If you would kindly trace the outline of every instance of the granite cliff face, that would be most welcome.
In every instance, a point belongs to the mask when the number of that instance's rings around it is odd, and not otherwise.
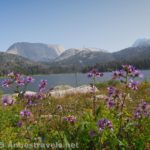
[[[70,65],[79,65],[83,66],[88,65],[93,65],[97,63],[106,63],[106,62],[114,60],[114,59],[111,53],[105,51],[100,49],[84,48],[82,49],[71,49],[67,50],[64,52],[53,61],[53,64],[56,65],[67,65],[68,63],[68,67]]]
[[[50,61],[54,59],[60,55],[64,50],[65,49],[61,46],[57,45],[49,45],[41,43],[33,43],[22,42],[18,43],[15,43],[9,47],[7,51],[5,52],[21,56],[29,59],[35,61],[45,62]]]

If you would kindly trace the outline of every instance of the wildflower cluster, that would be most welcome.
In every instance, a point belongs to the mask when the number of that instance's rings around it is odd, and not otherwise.
[[[30,76],[25,76],[18,73],[17,73],[12,72],[7,75],[8,78],[6,80],[2,81],[2,87],[7,87],[7,88],[11,87],[15,88],[15,92],[18,93],[18,97],[23,99],[28,102],[25,105],[25,109],[20,112],[21,120],[18,121],[16,125],[19,127],[21,127],[23,124],[23,122],[29,120],[31,114],[30,110],[27,109],[28,106],[36,105],[36,100],[43,99],[45,97],[45,93],[47,82],[46,80],[41,80],[41,81],[38,88],[37,92],[26,92],[27,86],[29,84],[34,82],[34,79]],[[13,105],[15,101],[11,96],[4,96],[3,99],[3,105],[5,106],[9,105]]]
[[[107,89],[108,93],[107,97],[104,95],[96,95],[100,93],[96,88],[96,77],[103,77],[103,73],[99,73],[95,68],[88,73],[88,77],[92,79],[92,83],[91,86],[93,90],[91,95],[90,94],[74,96],[67,95],[63,98],[58,99],[56,98],[50,98],[46,92],[47,80],[41,80],[37,88],[37,92],[24,92],[22,97],[18,97],[17,100],[23,100],[21,101],[17,101],[17,107],[12,106],[15,102],[14,98],[10,96],[3,96],[3,106],[11,106],[1,110],[0,112],[2,125],[5,127],[10,128],[10,130],[6,129],[7,134],[0,133],[2,135],[1,139],[7,141],[6,135],[10,135],[9,139],[13,142],[14,136],[16,141],[28,141],[29,143],[42,142],[44,141],[44,143],[53,141],[61,144],[61,149],[67,143],[79,143],[79,149],[144,149],[142,148],[149,149],[149,142],[147,138],[149,135],[150,108],[148,95],[144,95],[147,102],[142,101],[133,113],[133,109],[136,103],[142,95],[139,94],[144,93],[148,93],[150,83],[141,84],[141,92],[131,92],[131,90],[138,90],[139,82],[134,80],[135,77],[140,77],[141,72],[130,65],[123,65],[121,70],[114,72],[113,79],[119,79],[124,82],[110,86],[111,82],[104,85],[109,85]],[[9,87],[15,84],[18,91],[19,87],[25,88],[26,85],[34,81],[33,77],[26,77],[12,72],[8,75],[8,79],[3,82],[3,87]],[[106,86],[102,86],[100,94],[105,94],[106,90]],[[97,99],[105,99],[108,107],[103,106],[103,101]],[[21,127],[21,129],[14,129],[14,123],[17,127]],[[91,106],[93,109],[93,114],[91,114]],[[92,95],[92,102],[89,96]],[[20,116],[18,119],[18,109]],[[14,111],[13,115],[10,111]],[[7,118],[7,122],[3,121]],[[16,136],[19,134],[24,136]],[[115,108],[113,109],[107,109],[109,108]]]
[[[128,82],[128,87],[132,89],[133,90],[138,90],[139,85],[139,81],[135,81],[131,79],[129,83]]]
[[[106,98],[107,104],[108,107],[111,108],[115,106],[117,107],[115,108],[119,108],[120,105],[120,108],[122,111],[125,104],[125,101],[128,95],[127,90],[127,88],[129,88],[133,90],[138,90],[139,85],[139,81],[134,81],[133,78],[137,77],[141,77],[141,72],[134,67],[135,66],[129,65],[122,65],[122,69],[114,72],[113,75],[113,79],[119,79],[117,78],[121,79],[121,81],[125,83],[125,90],[126,88],[125,92],[122,92],[113,87],[109,87],[107,88],[108,92],[108,97]]]
[[[113,129],[113,127],[112,122],[111,122],[105,118],[102,119],[97,122],[97,123],[99,131],[102,131],[106,128]]]
[[[120,94],[119,90],[118,90],[114,87],[111,86],[107,88],[108,92],[108,97],[106,99],[107,104],[108,108],[113,108],[116,104],[119,97],[120,99],[121,94]]]
[[[24,99],[27,100],[27,105],[33,105],[34,101],[38,100],[42,100],[44,97],[44,93],[40,92],[42,93],[37,92],[35,93],[25,93],[24,95]]]
[[[41,80],[39,86],[38,91],[35,93],[30,92],[32,93],[26,93],[25,92],[24,97],[27,101],[27,104],[30,105],[34,104],[33,103],[33,101],[43,99],[44,97],[44,93],[46,88],[47,82],[47,80]]]
[[[27,87],[27,85],[34,82],[34,80],[31,76],[27,76],[27,77],[22,75],[18,73],[17,73],[12,72],[7,75],[8,78],[3,81],[2,82],[2,87],[6,87],[8,88],[12,86],[16,87],[15,88],[15,92],[19,94],[19,96],[23,95],[25,93],[25,89],[27,88],[20,88],[24,86],[25,87]]]
[[[34,100],[38,98],[36,92],[35,94],[29,93],[25,93],[24,95],[24,99],[27,100],[27,105],[32,105]]]
[[[24,118],[29,118],[31,114],[31,112],[29,110],[25,109],[26,110],[22,110],[20,113],[20,116]]]
[[[41,92],[45,91],[47,83],[47,80],[41,80],[39,86],[39,90],[37,91]]]
[[[134,115],[135,119],[139,119],[143,117],[149,117],[150,115],[150,104],[149,106],[148,102],[141,102],[138,107],[137,107],[135,112]]]
[[[15,100],[10,96],[4,96],[3,99],[3,105],[5,106],[9,106],[14,104],[15,102]]]
[[[118,90],[114,87],[111,86],[107,88],[108,92],[108,95],[112,97],[114,97],[114,98],[119,96],[119,90]]]
[[[122,78],[126,78],[126,74],[127,75],[134,78],[137,77],[143,77],[142,73],[133,66],[131,65],[122,65],[122,69],[120,70],[115,71],[113,74],[113,79]]]
[[[28,76],[26,77],[22,75],[17,73],[12,72],[7,75],[8,77],[8,79],[7,79],[2,82],[2,86],[5,87],[9,87],[14,83],[16,83],[17,86],[23,86],[27,84],[35,82],[34,81],[34,79],[32,77]]]
[[[2,87],[7,87],[7,88],[11,86],[9,85],[12,85],[14,81],[11,79],[5,79],[2,83]]]
[[[120,70],[115,71],[113,74],[113,79],[119,79],[123,82],[127,84],[127,87],[131,88],[133,90],[137,90],[139,85],[139,82],[137,81],[132,80],[136,77],[143,77],[143,74],[133,66],[131,65],[122,65],[122,69]]]
[[[122,65],[123,71],[125,71],[129,76],[136,77],[142,77],[143,76],[140,71],[135,68],[134,66],[130,65]]]
[[[95,69],[92,69],[88,74],[89,79],[90,78],[101,77],[103,76],[103,73],[99,72]]]

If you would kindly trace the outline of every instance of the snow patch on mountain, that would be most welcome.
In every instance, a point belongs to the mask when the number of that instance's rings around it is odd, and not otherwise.
[[[138,39],[133,43],[132,47],[146,47],[150,46],[150,39],[142,38],[144,39]]]

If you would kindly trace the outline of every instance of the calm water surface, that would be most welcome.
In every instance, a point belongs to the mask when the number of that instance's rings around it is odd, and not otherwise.
[[[38,85],[41,79],[43,79],[47,80],[48,84],[48,88],[51,88],[57,85],[61,85],[65,84],[70,85],[76,87],[74,86],[79,86],[84,84],[88,84],[92,81],[88,78],[87,79],[87,74],[78,73],[74,74],[76,73],[71,73],[69,74],[55,74],[45,75],[33,76],[35,80],[34,83],[28,86],[28,90],[35,91],[38,89]],[[101,82],[110,80],[112,77],[112,72],[106,72],[103,77],[97,78],[97,81]],[[144,73],[144,78],[141,80],[146,80],[150,81],[150,70],[145,70],[147,71],[142,71],[143,75]],[[10,93],[13,91],[10,89],[0,87],[0,91],[2,91],[4,93]],[[5,79],[1,77],[0,82],[3,80]]]

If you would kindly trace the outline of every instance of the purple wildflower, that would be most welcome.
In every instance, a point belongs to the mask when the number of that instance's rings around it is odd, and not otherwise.
[[[119,97],[119,90],[118,90],[114,87],[110,86],[112,87],[109,87],[107,88],[108,92],[108,96],[111,97],[115,97],[113,98]]]
[[[130,80],[129,84],[128,82],[128,87],[134,90],[138,90],[139,82],[137,81]]]
[[[29,100],[27,104],[31,106],[33,104],[32,100]]]
[[[134,114],[134,118],[138,119],[144,117],[148,117],[150,114],[150,108],[148,103],[146,102],[141,102],[137,108],[136,109],[135,113]]]
[[[120,78],[124,76],[124,74],[123,70],[116,70],[118,71],[114,71],[113,74],[113,79],[115,79]]]
[[[10,97],[6,96],[4,96],[3,99],[3,105],[5,106],[9,105],[13,105],[15,101],[11,98],[13,97],[8,96]]]
[[[42,93],[40,93],[44,91],[39,91],[41,92],[36,94],[36,99],[40,99],[39,100],[44,98],[46,96]]]
[[[137,70],[134,66],[130,65],[122,65],[122,66],[125,72],[126,71],[130,76],[135,77],[143,77],[143,74],[142,76],[141,71]]]
[[[134,117],[137,119],[142,117],[142,112],[138,109],[137,109],[134,114]]]
[[[144,111],[148,105],[148,103],[146,102],[142,102],[140,105],[140,106]]]
[[[92,78],[93,76],[93,75],[90,71],[87,76],[88,78]]]
[[[87,76],[90,78],[101,77],[103,76],[103,73],[99,72],[95,69],[92,69],[88,74]]]
[[[113,74],[113,79],[122,78],[120,77],[125,78],[126,76],[127,75],[131,77],[143,77],[142,73],[133,66],[131,65],[122,65],[122,69],[120,70],[115,71]]]
[[[29,76],[27,76],[25,80],[27,84],[28,83],[33,83],[34,81],[33,77]]]
[[[108,87],[107,89],[108,91],[110,97],[112,94],[113,94],[116,89],[113,87]]]
[[[43,92],[45,89],[47,84],[47,80],[41,80],[39,86],[39,92]]]
[[[17,85],[20,86],[24,86],[25,84],[25,79],[21,76],[17,78],[16,81]]]
[[[141,71],[137,70],[135,70],[133,71],[131,76],[136,77],[144,78],[143,77],[143,73],[142,75]]]
[[[22,110],[20,113],[20,116],[23,117],[29,118],[31,114],[31,112],[30,111],[25,109],[26,110]]]
[[[25,93],[24,96],[25,100],[27,100],[27,104],[29,105],[33,105],[34,100],[38,100],[43,98],[43,97],[42,93]]]
[[[128,73],[132,73],[136,70],[134,66],[130,65],[122,65],[123,70],[127,72]]]
[[[17,73],[12,72],[8,74],[8,76],[9,78],[3,81],[2,84],[3,87],[8,87],[15,82],[17,85],[18,86],[24,86],[26,84],[31,83],[35,80],[33,78],[29,76],[25,78],[25,77]]]
[[[2,87],[9,87],[13,82],[13,80],[11,79],[7,79],[3,81],[2,82]]]
[[[110,97],[107,101],[107,105],[109,109],[110,108],[114,107],[115,103]]]
[[[108,120],[105,118],[102,119],[97,122],[97,123],[99,131],[102,131],[106,128],[112,129],[113,127],[112,123]]]

